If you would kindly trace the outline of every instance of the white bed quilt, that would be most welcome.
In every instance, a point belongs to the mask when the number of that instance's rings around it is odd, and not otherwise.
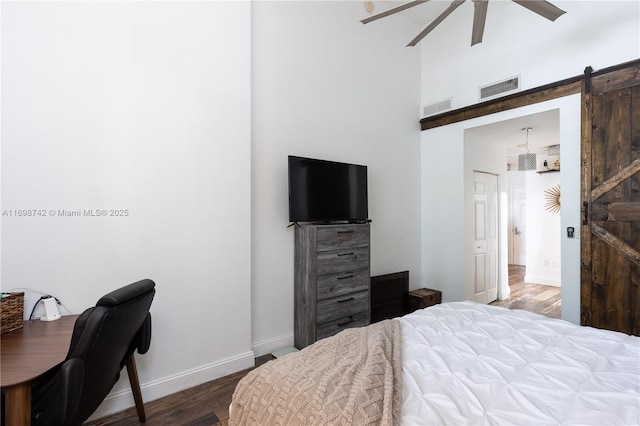
[[[433,424],[456,425],[468,424],[535,425],[575,424],[588,425],[640,425],[640,337],[585,327],[527,312],[466,302],[440,304],[397,319],[401,322],[403,352],[403,397],[401,425],[429,425]]]

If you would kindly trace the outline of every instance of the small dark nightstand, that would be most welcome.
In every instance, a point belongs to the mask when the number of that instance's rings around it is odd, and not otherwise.
[[[424,288],[419,289],[415,290],[409,292],[409,311],[412,312],[416,310],[428,307],[442,302],[442,295],[441,291],[430,289]]]

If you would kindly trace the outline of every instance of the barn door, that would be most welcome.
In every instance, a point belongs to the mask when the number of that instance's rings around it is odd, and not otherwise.
[[[581,324],[640,335],[640,64],[634,64],[591,75],[589,67],[586,72],[583,93],[582,165],[582,210],[581,247],[582,268],[581,275]]]

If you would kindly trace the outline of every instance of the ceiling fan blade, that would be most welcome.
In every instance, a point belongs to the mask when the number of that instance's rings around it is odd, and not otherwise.
[[[472,31],[472,37],[471,46],[482,42],[486,19],[487,10],[488,6],[488,0],[474,0],[474,17]]]
[[[383,18],[402,11],[407,9],[429,1],[430,0],[419,0],[417,1],[412,1],[396,7],[362,20],[360,21],[364,24],[374,21],[378,19]]]
[[[550,21],[554,21],[565,12],[554,5],[544,0],[512,0],[516,3],[550,20]]]
[[[454,0],[447,8],[444,12],[443,12],[423,30],[406,46],[414,46],[428,34],[440,23],[459,6],[467,0]]]

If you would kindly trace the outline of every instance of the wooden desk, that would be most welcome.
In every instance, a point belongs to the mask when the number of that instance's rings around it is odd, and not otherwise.
[[[23,328],[4,334],[0,338],[0,351],[1,355],[0,372],[0,379],[2,392],[5,396],[5,414],[6,425],[29,425],[31,421],[31,388],[44,374],[64,361],[69,348],[75,322],[78,316],[62,316],[59,320],[49,322],[37,320],[25,321]]]

